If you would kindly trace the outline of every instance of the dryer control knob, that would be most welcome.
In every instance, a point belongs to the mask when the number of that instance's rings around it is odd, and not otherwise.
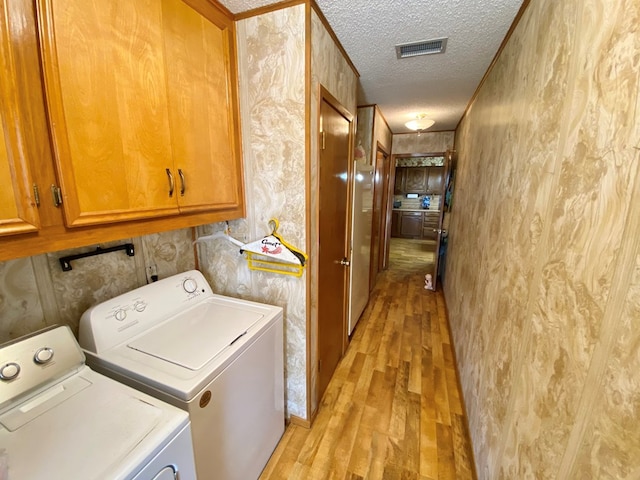
[[[124,321],[127,315],[125,310],[123,309],[118,309],[114,314],[114,316],[117,321]]]
[[[198,286],[196,281],[192,278],[188,278],[183,281],[183,289],[188,293],[193,293],[197,290]]]
[[[133,306],[134,310],[137,312],[142,312],[146,309],[147,305],[147,304],[142,301],[136,301]]]
[[[0,379],[6,381],[12,380],[17,377],[20,371],[20,367],[16,362],[11,362],[6,364],[0,368]]]
[[[42,365],[47,363],[53,359],[54,353],[53,349],[49,347],[44,347],[37,350],[34,356],[35,363]]]

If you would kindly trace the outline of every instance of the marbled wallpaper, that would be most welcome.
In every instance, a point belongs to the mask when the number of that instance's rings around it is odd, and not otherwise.
[[[278,231],[286,241],[304,251],[306,247],[306,195],[305,172],[305,5],[299,5],[240,20],[236,26],[237,32],[245,191],[247,218],[230,222],[230,235],[243,242],[256,240],[270,233],[268,222],[274,216],[281,223]],[[307,330],[306,326],[308,303],[306,288],[308,270],[299,278],[271,273],[250,271],[236,246],[223,238],[198,243],[200,267],[215,291],[222,294],[281,306],[284,310],[286,413],[307,419]],[[198,234],[203,235],[224,230],[227,224],[221,223],[198,228]]]
[[[310,212],[318,212],[318,174],[319,168],[318,161],[319,153],[317,141],[319,134],[319,125],[320,85],[330,92],[355,119],[357,114],[357,77],[335,42],[314,10],[311,10],[311,83],[310,116],[311,122],[309,136],[311,150],[310,167]],[[311,365],[317,365],[317,329],[318,325],[317,312],[317,265],[311,264],[311,330],[310,335],[311,355],[310,359]],[[310,231],[310,258],[317,258],[319,252],[318,237],[318,214],[311,214]],[[311,368],[311,413],[316,410],[318,402],[316,386],[317,368]]]
[[[638,478],[640,471],[640,432],[636,427],[640,411],[638,336],[640,321],[640,29],[640,4],[632,0],[541,0],[530,4],[456,133],[457,169],[455,200],[450,218],[445,291],[479,478]]]
[[[414,133],[394,134],[391,154],[423,153],[444,152],[453,148],[455,132],[451,131],[443,132],[432,132]]]
[[[104,248],[125,243],[134,243],[135,256],[130,257],[121,251],[75,260],[71,263],[72,271],[63,272],[59,262],[60,257],[96,250],[97,245],[13,260],[0,263],[0,343],[10,340],[55,324],[68,324],[76,335],[80,318],[83,312],[93,305],[104,301],[147,283],[146,266],[155,266],[161,278],[195,268],[195,257],[191,242],[191,229],[184,229],[114,242],[99,244]]]

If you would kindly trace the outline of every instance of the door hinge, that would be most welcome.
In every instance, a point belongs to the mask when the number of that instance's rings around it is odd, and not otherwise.
[[[38,208],[40,205],[40,199],[38,186],[34,183],[33,186],[33,191],[35,204]]]
[[[55,207],[59,207],[63,202],[61,191],[61,189],[55,185],[51,184],[51,191],[53,199],[53,203]]]
[[[326,132],[322,131],[321,134],[321,150],[325,150],[326,146],[325,139],[326,141]]]

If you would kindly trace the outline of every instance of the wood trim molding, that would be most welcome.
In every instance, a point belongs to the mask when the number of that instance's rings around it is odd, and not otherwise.
[[[245,19],[283,9],[295,6],[306,3],[306,0],[286,0],[280,2],[249,10],[235,14],[234,18],[236,21]]]
[[[309,254],[313,251],[312,228],[312,215],[316,215],[311,208],[312,204],[311,191],[312,184],[311,177],[311,135],[317,135],[317,132],[312,132],[311,117],[312,86],[311,71],[311,8],[308,2],[305,2],[305,107],[305,160],[305,208],[306,250]],[[312,395],[315,390],[312,386],[313,370],[317,366],[311,364],[312,356],[311,340],[312,324],[312,310],[313,298],[312,285],[313,267],[308,267],[305,275],[306,289],[306,339],[306,410],[307,420],[291,415],[291,421],[300,420],[294,423],[310,428],[315,414],[312,410]]]
[[[473,94],[466,107],[464,112],[454,130],[457,131],[462,121],[465,117],[478,96],[480,91],[491,72],[495,66],[505,47],[519,23],[530,3],[530,0],[524,0],[502,42],[485,73]]]
[[[354,121],[354,115],[345,107],[341,104],[339,100],[330,93],[324,86],[320,85],[320,94],[319,96],[320,102],[324,99],[335,109],[351,123]]]
[[[361,77],[359,73],[334,31],[326,18],[320,9],[315,0],[308,0],[312,8],[316,13],[323,24],[339,49],[343,55],[346,61],[353,71],[357,78]]]
[[[293,415],[291,415],[289,419],[289,423],[294,425],[303,427],[309,429],[310,429],[313,422],[313,420],[307,420],[297,416]]]
[[[390,132],[393,138],[393,134],[394,135],[382,111],[378,105],[374,105],[374,124],[375,122],[375,116],[376,112],[379,113],[389,132]]]

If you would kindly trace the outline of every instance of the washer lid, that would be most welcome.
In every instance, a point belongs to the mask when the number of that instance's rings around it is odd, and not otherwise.
[[[231,307],[217,303],[205,302],[184,313],[177,316],[129,343],[127,347],[194,371],[199,370],[236,340],[246,334],[248,330],[265,315],[253,311]]]
[[[156,455],[175,434],[176,429],[188,422],[187,413],[89,370],[85,367],[81,372],[13,407],[2,415],[3,424],[7,423],[12,430],[0,427],[0,478],[4,478],[2,468],[8,466],[9,478],[37,480],[62,479],[100,480],[107,479],[129,479]],[[71,395],[64,394],[68,388],[72,391]]]

